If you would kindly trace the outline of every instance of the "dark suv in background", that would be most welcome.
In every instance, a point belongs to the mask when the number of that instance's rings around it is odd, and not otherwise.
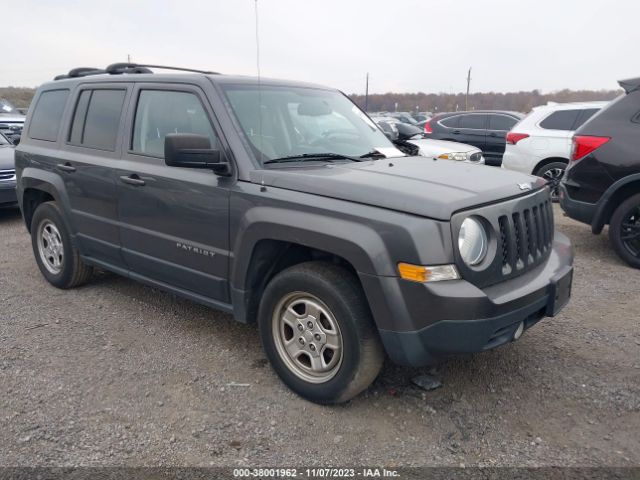
[[[525,116],[517,112],[499,111],[482,111],[478,110],[446,113],[436,115],[424,125],[425,134],[430,138],[453,141],[475,146],[482,151],[487,165],[496,166],[501,165],[506,143],[506,135],[513,126]]]
[[[605,225],[609,224],[609,235],[613,247],[622,259],[635,268],[640,268],[640,78],[618,82],[626,93],[605,107],[577,130],[573,138],[573,147],[571,159],[560,187],[560,204],[569,217],[591,225],[594,234],[599,234]]]

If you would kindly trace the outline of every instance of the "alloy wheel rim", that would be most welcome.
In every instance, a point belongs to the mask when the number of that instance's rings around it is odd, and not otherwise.
[[[52,274],[56,275],[60,273],[64,264],[64,247],[61,234],[55,224],[48,220],[44,220],[38,228],[37,235],[37,241],[38,251],[42,262],[46,269]]]
[[[560,182],[564,174],[565,170],[561,168],[553,168],[546,171],[542,176],[542,177],[548,181],[550,186],[551,194],[552,199],[557,199],[559,195],[559,188]]]
[[[630,210],[623,218],[620,235],[623,244],[628,251],[634,256],[640,258],[640,205],[639,205],[630,209]]]
[[[313,295],[303,292],[293,292],[282,298],[274,310],[272,321],[272,332],[277,352],[290,371],[302,380],[312,383],[325,383],[335,376],[341,366],[343,354],[343,340],[337,320],[326,304]]]

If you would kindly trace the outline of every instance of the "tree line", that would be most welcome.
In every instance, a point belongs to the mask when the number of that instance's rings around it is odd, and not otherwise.
[[[502,93],[470,93],[468,101],[469,109],[481,110],[506,110],[527,113],[534,107],[545,104],[550,101],[560,103],[584,101],[610,100],[621,94],[622,90],[564,90],[543,94],[539,90]],[[416,111],[445,112],[465,109],[465,94],[429,93],[396,93],[374,94],[368,96],[368,111]],[[19,108],[24,108],[28,107],[35,92],[34,88],[8,87],[0,88],[0,97],[9,101]],[[349,97],[362,108],[365,109],[365,96],[353,94]]]
[[[506,110],[527,113],[534,107],[551,102],[565,103],[570,102],[611,100],[621,94],[622,90],[563,90],[543,94],[538,90],[503,93],[490,92],[486,93],[473,93],[468,96],[468,110]],[[369,94],[366,108],[369,112],[390,111],[412,111],[447,112],[465,109],[465,93],[454,94],[440,93],[421,93],[401,93]],[[365,108],[365,95],[353,94],[349,97],[364,110]]]

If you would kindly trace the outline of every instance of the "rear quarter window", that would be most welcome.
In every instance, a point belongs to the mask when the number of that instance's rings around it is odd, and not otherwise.
[[[552,113],[540,122],[539,126],[544,129],[567,131],[571,131],[578,117],[582,110],[575,109],[577,110],[561,110]]]
[[[55,142],[57,140],[63,114],[69,94],[69,89],[43,91],[38,98],[36,106],[32,115],[29,130],[29,137],[33,139]]]

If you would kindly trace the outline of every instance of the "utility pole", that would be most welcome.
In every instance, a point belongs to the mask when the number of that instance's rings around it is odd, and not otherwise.
[[[471,76],[471,72],[472,68],[470,67],[468,71],[467,82],[467,87],[465,99],[465,111],[468,111],[468,100],[470,88]]]
[[[368,100],[369,82],[369,72],[367,72],[366,75],[366,80],[365,99],[365,112],[368,112]]]
[[[131,58],[130,54],[127,54],[127,63],[131,63]]]

